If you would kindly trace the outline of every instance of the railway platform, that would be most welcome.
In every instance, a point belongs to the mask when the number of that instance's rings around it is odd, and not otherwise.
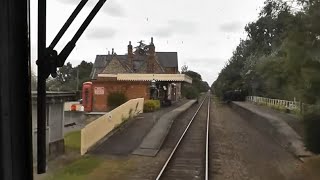
[[[162,122],[164,118],[169,117],[173,118],[170,115],[172,111],[176,111],[181,107],[185,106],[185,104],[189,104],[191,102],[188,100],[180,100],[171,106],[163,108],[155,112],[149,113],[145,113],[141,114],[135,118],[130,120],[125,127],[120,127],[118,131],[111,136],[101,141],[98,146],[91,150],[90,154],[111,155],[128,155],[135,151],[140,145],[147,136],[153,131],[157,131],[158,132],[162,130],[153,127],[160,126],[156,124],[161,121]]]
[[[159,119],[150,131],[145,137],[138,148],[132,153],[136,155],[150,156],[154,156],[157,154],[161,147],[166,137],[170,130],[172,124],[175,119],[176,118],[181,114],[191,107],[195,102],[196,104],[196,100],[190,100],[190,101],[171,111],[165,114],[159,118]]]
[[[278,112],[266,107],[261,106],[246,102],[232,102],[231,106],[240,114],[246,117],[247,120],[258,129],[262,132],[264,132],[274,138],[274,140],[287,149],[297,157],[301,158],[302,157],[307,157],[312,155],[312,153],[306,150],[303,140],[303,134],[301,130],[302,125],[296,124],[302,121],[296,118],[289,114]]]

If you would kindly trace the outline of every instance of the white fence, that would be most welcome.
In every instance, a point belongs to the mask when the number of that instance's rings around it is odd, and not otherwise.
[[[272,99],[263,97],[253,96],[247,96],[246,99],[246,101],[252,102],[260,104],[270,105],[284,107],[290,110],[296,110],[301,111],[301,103],[298,101],[291,101],[276,99]]]

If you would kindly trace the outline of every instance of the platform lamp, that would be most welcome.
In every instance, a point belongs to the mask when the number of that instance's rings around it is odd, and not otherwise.
[[[151,87],[150,85],[151,89],[156,89],[156,80],[154,78],[151,82]]]
[[[154,79],[152,80],[151,81],[150,87],[151,93],[151,99],[156,99],[156,95],[157,97],[156,92],[157,92],[156,89],[157,89],[156,84],[156,80]]]

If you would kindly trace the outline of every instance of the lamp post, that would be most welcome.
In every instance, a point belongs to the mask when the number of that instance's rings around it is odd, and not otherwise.
[[[156,88],[156,81],[153,79],[151,82],[151,88],[154,89]]]
[[[151,99],[156,99],[156,93],[155,95],[157,87],[156,86],[156,82],[154,78],[151,82],[150,88],[151,92]]]

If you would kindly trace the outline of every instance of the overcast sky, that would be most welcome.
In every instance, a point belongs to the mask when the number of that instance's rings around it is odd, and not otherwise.
[[[154,43],[156,47],[156,51],[171,51],[178,52],[179,67],[186,65],[192,70],[199,72],[202,76],[204,80],[211,84],[217,78],[218,74],[224,65],[231,56],[233,51],[239,43],[241,37],[245,39],[244,28],[247,23],[256,20],[260,9],[263,5],[264,0],[170,0],[107,0],[103,8],[94,19],[80,39],[67,61],[75,65],[79,64],[83,60],[94,62],[96,54],[105,54],[113,48],[117,54],[126,54],[128,42],[132,41],[135,46],[139,40],[145,40],[146,43],[150,43],[150,37],[154,37]],[[47,44],[49,45],[52,40],[79,2],[81,0],[47,0]],[[60,41],[56,48],[59,53],[64,46],[71,38],[98,0],[89,0],[86,6]],[[31,42],[32,50],[31,54],[33,62],[32,70],[36,71],[36,66],[34,62],[37,58],[37,14],[36,10],[37,4],[37,0],[31,0]]]

